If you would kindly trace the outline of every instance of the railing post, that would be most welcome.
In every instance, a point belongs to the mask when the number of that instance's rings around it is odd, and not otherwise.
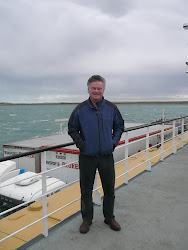
[[[149,126],[147,127],[146,138],[146,169],[147,171],[151,171],[151,162],[149,160]]]
[[[177,149],[175,145],[175,125],[176,121],[174,119],[173,124],[173,154],[176,154],[177,153]]]
[[[41,172],[47,171],[46,170],[46,152],[42,152],[41,155]],[[47,215],[47,196],[43,196],[45,197],[42,197],[42,205],[43,217]],[[46,173],[42,174],[42,195],[44,195],[45,194],[47,190],[46,179]],[[43,220],[43,235],[46,237],[48,237],[48,227],[47,218],[46,218],[44,219]]]
[[[125,132],[125,184],[128,184],[128,132]]]
[[[183,149],[184,141],[184,118],[182,118],[182,122],[181,131],[181,146]]]
[[[93,202],[97,205],[101,205],[101,194],[99,190],[95,190],[97,187],[97,174],[96,172],[94,184],[94,188],[92,188],[96,191],[93,192]]]
[[[161,136],[161,161],[165,160],[164,159],[164,122],[162,122]]]
[[[62,134],[62,127],[63,123],[61,121],[60,123],[60,134]]]

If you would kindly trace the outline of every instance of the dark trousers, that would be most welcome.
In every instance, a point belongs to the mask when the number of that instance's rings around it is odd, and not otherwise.
[[[83,220],[88,221],[92,221],[93,217],[93,208],[92,193],[95,176],[96,170],[98,169],[102,184],[104,194],[103,205],[103,213],[106,220],[113,219],[114,217],[114,203],[115,197],[114,192],[115,178],[114,161],[113,156],[111,153],[110,155],[106,155],[99,157],[92,157],[83,155],[79,155],[80,177],[81,199],[81,211]]]

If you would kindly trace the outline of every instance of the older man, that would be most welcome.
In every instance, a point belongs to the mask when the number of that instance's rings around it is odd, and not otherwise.
[[[87,83],[89,96],[88,100],[81,103],[74,109],[70,117],[68,127],[68,132],[80,150],[79,160],[80,172],[81,203],[81,210],[83,221],[80,227],[80,233],[86,233],[89,231],[89,227],[92,223],[93,215],[93,210],[92,193],[96,169],[98,169],[100,176],[104,193],[103,206],[104,222],[109,225],[111,229],[118,231],[121,229],[120,225],[116,222],[114,214],[114,201],[115,197],[114,192],[115,178],[114,161],[112,152],[117,145],[121,137],[124,127],[124,122],[120,113],[116,105],[104,99],[103,95],[104,93],[106,82],[104,78],[98,75],[94,75],[89,79]]]

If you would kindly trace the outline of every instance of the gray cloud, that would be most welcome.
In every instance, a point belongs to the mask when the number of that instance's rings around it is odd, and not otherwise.
[[[71,2],[75,3],[82,6],[98,10],[103,13],[113,17],[119,17],[123,16],[128,13],[131,9],[133,9],[136,2],[135,0],[130,1],[128,0],[119,0],[115,1],[111,0],[105,0],[101,1],[93,0],[89,1],[85,0],[71,0]]]
[[[116,1],[78,0],[64,1],[56,0],[52,1],[48,0],[30,1],[18,0],[8,1],[0,1],[0,28],[1,32],[0,49],[0,101],[24,102],[43,101],[54,101],[73,100],[80,101],[87,96],[86,82],[90,75],[97,74],[103,75],[107,80],[106,96],[114,100],[122,98],[122,100],[155,99],[163,99],[182,100],[186,99],[187,85],[186,65],[188,48],[188,32],[182,29],[182,24],[186,22],[188,2],[184,0],[170,0],[162,1],[136,0],[132,1],[122,0]]]

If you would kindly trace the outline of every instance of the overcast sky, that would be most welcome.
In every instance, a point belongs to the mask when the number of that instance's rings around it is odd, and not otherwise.
[[[188,75],[184,71],[188,71],[188,67],[185,63],[188,59],[188,30],[183,30],[183,23],[188,23],[188,0],[182,0],[50,0],[0,0],[0,102],[28,103],[39,102],[76,102],[85,100],[88,96],[86,82],[91,75],[99,74],[106,78],[107,84],[104,97],[112,101],[137,101],[162,100],[167,101],[188,100]]]

